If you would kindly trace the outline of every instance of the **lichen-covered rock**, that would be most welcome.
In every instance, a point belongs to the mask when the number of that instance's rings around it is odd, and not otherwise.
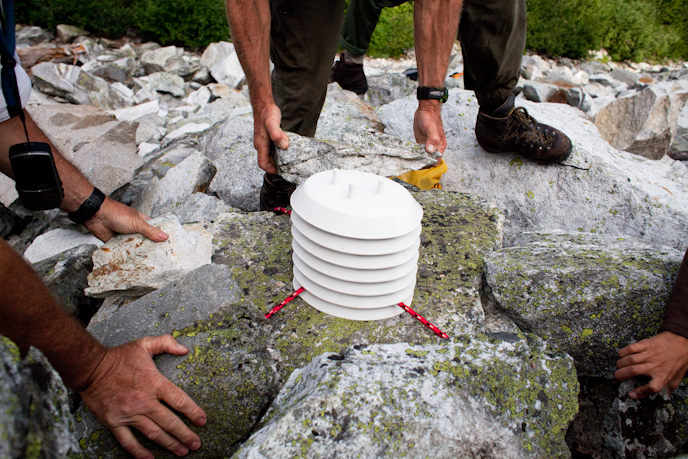
[[[333,141],[342,141],[342,134],[360,132],[370,129],[380,132],[384,132],[384,126],[373,108],[361,100],[355,93],[342,89],[336,82],[328,86],[327,94],[318,123],[315,138],[320,140]]]
[[[501,246],[501,228],[503,217],[491,204],[472,196],[438,191],[413,193],[424,210],[418,273],[413,305],[415,310],[448,334],[482,332],[483,312],[479,297],[486,254]],[[289,217],[263,213],[248,214],[226,214],[207,228],[214,234],[213,262],[230,266],[237,281],[251,302],[266,310],[281,301],[292,292],[291,223]],[[351,321],[323,314],[298,298],[273,316],[267,324],[271,329],[271,345],[286,374],[310,362],[313,357],[323,352],[341,352],[351,345],[379,343],[435,343],[439,338],[409,315],[403,314],[386,320],[366,322]]]
[[[299,184],[316,173],[332,169],[359,170],[383,176],[396,176],[412,170],[417,170],[434,165],[440,157],[438,153],[428,154],[423,147],[415,143],[405,143],[396,138],[368,129],[341,136],[341,142],[329,141],[325,142],[293,134],[289,134],[290,144],[286,150],[276,149],[275,160],[280,175],[289,181]]]
[[[97,248],[97,245],[81,245],[35,264],[32,266],[58,302],[69,315],[85,320],[89,319],[98,309],[102,302],[101,300],[84,296],[84,290],[88,285],[87,277],[93,268],[92,255]]]
[[[4,459],[34,458],[49,459],[61,459],[78,452],[79,448],[73,433],[73,421],[70,413],[68,392],[60,377],[40,351],[32,347],[26,358],[22,360],[18,349],[12,341],[0,335],[0,457]]]
[[[572,356],[580,375],[612,378],[619,349],[631,343],[654,335],[663,317],[664,308],[684,254],[671,248],[648,245],[632,238],[606,239],[596,235],[552,231],[525,234],[511,247],[494,252],[486,258],[486,280],[499,304],[524,331],[536,333]]]
[[[561,130],[572,139],[573,153],[562,165],[540,165],[513,153],[493,154],[487,152],[478,145],[475,135],[475,121],[479,108],[473,92],[452,89],[447,103],[443,105],[443,117],[448,146],[443,157],[449,168],[440,182],[445,190],[474,194],[496,204],[505,214],[505,245],[511,245],[514,238],[523,232],[552,228],[617,236],[628,235],[685,251],[688,244],[688,188],[666,178],[670,171],[670,164],[651,160],[613,149],[601,138],[594,124],[581,118],[575,109],[561,104],[537,103],[518,101],[535,119]],[[417,106],[416,98],[405,98],[379,108],[378,112],[386,127],[385,132],[410,142],[414,141],[413,114]]]
[[[160,372],[189,394],[208,414],[208,424],[201,428],[185,422],[200,435],[203,447],[194,457],[205,458],[229,457],[250,433],[277,393],[280,377],[269,354],[262,315],[244,296],[226,266],[210,265],[199,268],[182,279],[121,307],[88,327],[89,332],[106,345],[114,346],[145,336],[170,333],[191,350],[187,356],[162,355],[155,359]],[[82,447],[84,456],[91,458],[129,458],[109,432],[82,405],[77,413],[76,434]],[[157,457],[175,457],[171,453],[140,437]]]
[[[412,80],[402,73],[388,73],[381,75],[367,78],[369,89],[365,94],[364,99],[370,106],[377,107],[391,102],[395,100],[413,95],[418,86],[417,81]]]
[[[212,235],[196,224],[182,226],[174,215],[168,214],[149,222],[168,234],[169,238],[162,242],[154,242],[141,235],[119,235],[114,237],[93,254],[94,270],[88,277],[89,287],[84,291],[88,296],[101,297],[116,295],[135,296],[146,294],[182,277],[189,272],[201,266],[210,264],[212,250],[211,241]]]
[[[634,400],[628,397],[628,392],[648,382],[645,378],[637,378],[620,383],[591,378],[580,378],[581,392],[579,397],[580,411],[567,432],[566,441],[574,457],[592,457],[600,459],[623,458],[678,458],[681,453],[688,453],[688,402],[688,388],[682,383],[669,399],[664,393],[639,400]]]
[[[216,197],[208,195],[204,193],[198,192],[189,196],[177,207],[172,210],[172,213],[176,215],[182,224],[200,222],[211,222],[216,220],[222,214],[239,210],[230,207],[223,201]]]
[[[263,420],[264,426],[243,445],[233,458],[310,458],[405,457],[417,458],[500,457],[508,458],[571,457],[563,439],[567,426],[577,411],[578,384],[571,357],[556,354],[536,337],[510,336],[508,340],[492,339],[483,335],[475,337],[458,336],[450,343],[439,345],[412,346],[404,344],[357,347],[341,355],[323,354],[305,367],[293,373]]]

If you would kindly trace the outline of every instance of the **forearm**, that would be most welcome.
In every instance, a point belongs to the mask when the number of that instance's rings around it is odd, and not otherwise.
[[[79,170],[65,159],[52,144],[42,131],[38,127],[29,115],[25,111],[27,130],[31,142],[43,142],[49,144],[51,149],[59,177],[62,182],[64,193],[64,199],[60,208],[67,212],[75,212],[80,206],[91,194],[94,186],[83,176]],[[9,148],[13,145],[27,141],[20,118],[16,116],[0,124],[0,171],[9,177],[14,178],[9,158]]]
[[[243,69],[246,75],[254,113],[273,103],[273,97],[270,76],[270,37],[271,17],[269,4],[268,0],[226,0],[226,9],[233,42]]]
[[[666,306],[665,317],[659,331],[669,331],[688,338],[688,250],[679,269],[677,278],[671,294]]]
[[[416,56],[419,74],[419,85],[427,87],[443,87],[452,47],[457,33],[462,4],[462,0],[416,0],[414,7],[414,27]]]
[[[94,339],[74,320],[67,315],[56,302],[38,276],[32,269],[4,240],[0,240],[0,309],[0,333],[15,342],[24,356],[31,345],[41,350],[62,377],[67,386],[77,390],[84,388],[90,383],[91,375],[105,354],[105,348]]]

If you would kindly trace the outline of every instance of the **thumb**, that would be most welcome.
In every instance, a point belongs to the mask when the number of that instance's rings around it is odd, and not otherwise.
[[[141,347],[151,355],[151,357],[157,355],[165,353],[176,355],[185,355],[189,350],[184,346],[178,343],[170,334],[153,337],[145,337],[134,342]]]
[[[147,223],[143,219],[138,220],[137,228],[134,230],[138,233],[141,234],[147,238],[154,242],[163,242],[169,238],[168,234],[167,234],[158,228]]]

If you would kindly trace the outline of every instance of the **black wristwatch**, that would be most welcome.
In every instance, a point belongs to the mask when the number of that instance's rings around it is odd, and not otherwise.
[[[444,104],[448,99],[448,91],[446,87],[441,88],[433,87],[419,87],[417,90],[417,100],[427,100],[432,99],[439,100]]]
[[[97,188],[95,186],[93,191],[89,198],[74,212],[68,215],[69,219],[78,224],[83,224],[91,218],[97,213],[105,199],[105,195]]]

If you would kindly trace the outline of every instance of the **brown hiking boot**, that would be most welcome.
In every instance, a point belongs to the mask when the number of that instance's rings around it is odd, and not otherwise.
[[[570,139],[560,131],[552,127],[538,122],[528,114],[524,108],[520,107],[514,108],[515,95],[511,94],[505,103],[494,112],[492,116],[479,112],[475,130],[477,139],[482,148],[491,153],[513,152],[539,163],[545,164],[562,162],[569,156],[572,150],[572,145]]]
[[[284,208],[290,206],[290,197],[296,188],[296,184],[289,182],[280,176],[281,175],[265,173],[262,187],[260,193],[260,209],[264,211],[272,211],[279,207]]]
[[[363,64],[357,64],[344,61],[344,53],[341,53],[339,60],[335,62],[332,68],[328,83],[337,82],[343,89],[352,91],[359,95],[363,95],[368,89],[367,79],[363,70]]]

